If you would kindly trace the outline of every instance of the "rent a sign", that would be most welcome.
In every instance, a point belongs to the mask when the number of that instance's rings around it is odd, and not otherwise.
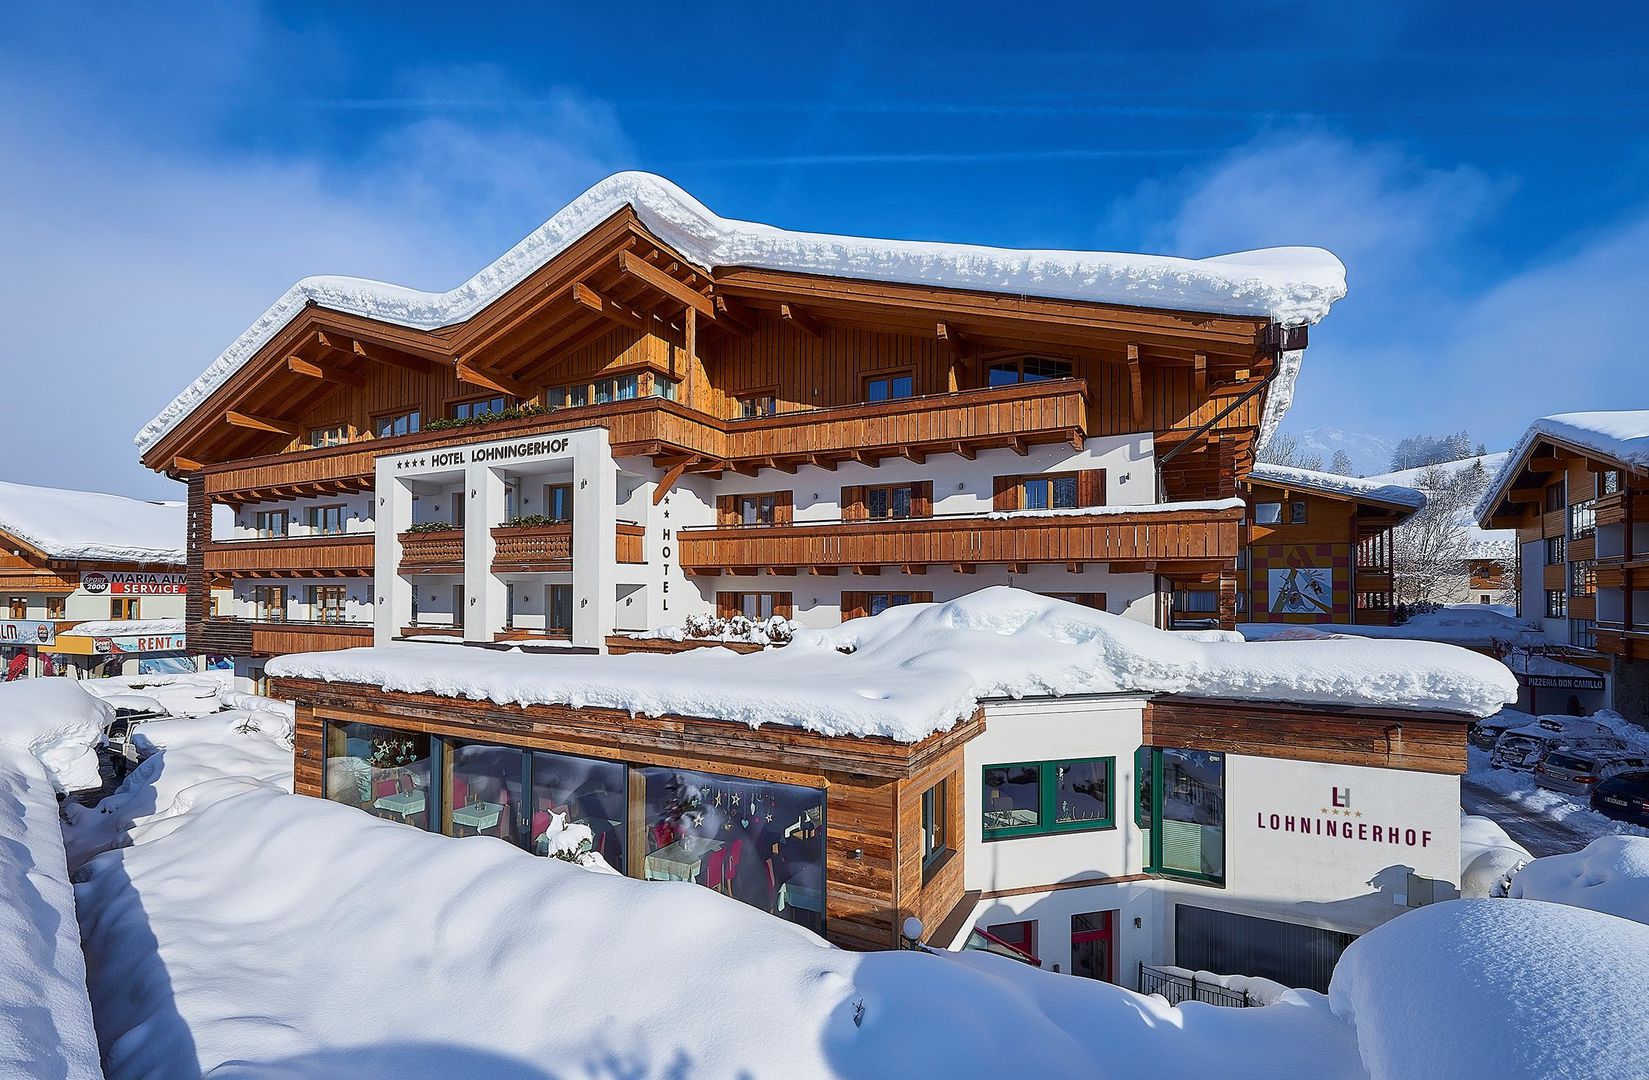
[[[182,633],[139,635],[83,635],[69,632],[58,638],[53,652],[68,655],[109,655],[113,656],[187,652],[187,636]]]
[[[0,620],[0,645],[44,645],[48,646],[54,643],[56,630],[55,623],[47,621],[15,620]]]
[[[187,591],[185,574],[180,572],[121,572],[83,571],[80,577],[82,591],[96,595],[184,595]]]

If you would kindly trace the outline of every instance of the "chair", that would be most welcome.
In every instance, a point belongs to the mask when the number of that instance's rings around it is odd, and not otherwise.
[[[708,857],[704,883],[706,887],[718,891],[726,891],[725,887],[731,875],[727,871],[729,851],[723,849],[712,852]]]
[[[455,776],[451,781],[452,803],[453,807],[460,807],[467,804],[469,791],[468,781],[464,778]]]
[[[530,839],[535,848],[548,829],[551,819],[551,814],[547,810],[541,809],[534,813],[531,823],[530,832]]]
[[[374,782],[373,791],[374,799],[382,798],[398,794],[400,789],[398,777],[391,777],[386,779],[381,779]]]

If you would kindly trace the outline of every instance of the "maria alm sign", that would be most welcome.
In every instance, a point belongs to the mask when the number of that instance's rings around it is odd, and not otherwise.
[[[186,593],[186,577],[185,573],[163,572],[117,572],[87,571],[80,574],[81,589],[88,594],[117,596],[158,595],[182,595]]]

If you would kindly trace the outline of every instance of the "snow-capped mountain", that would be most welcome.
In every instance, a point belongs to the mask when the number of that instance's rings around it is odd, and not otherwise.
[[[1320,457],[1324,468],[1330,468],[1336,452],[1342,449],[1351,461],[1353,475],[1371,475],[1389,471],[1396,440],[1361,432],[1347,431],[1329,426],[1321,426],[1294,432],[1301,458]]]

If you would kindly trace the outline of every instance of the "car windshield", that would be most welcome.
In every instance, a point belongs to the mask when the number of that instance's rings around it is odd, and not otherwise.
[[[1546,764],[1550,767],[1576,771],[1586,771],[1593,768],[1593,761],[1575,755],[1558,752],[1548,756]]]

